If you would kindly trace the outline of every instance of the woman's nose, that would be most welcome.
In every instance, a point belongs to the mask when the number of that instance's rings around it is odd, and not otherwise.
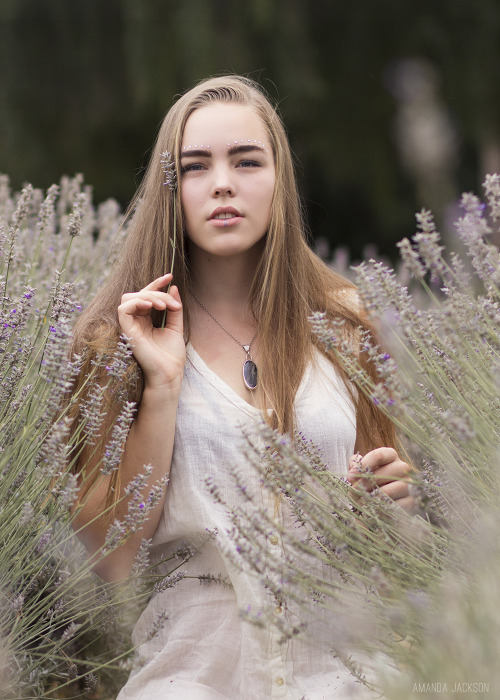
[[[229,195],[231,196],[233,194],[232,189],[230,185],[222,185],[224,186],[217,187],[215,190],[214,194],[217,196]]]
[[[214,196],[225,196],[223,195],[233,196],[235,192],[234,183],[233,185],[232,179],[229,172],[227,168],[222,168],[214,171],[213,192]]]

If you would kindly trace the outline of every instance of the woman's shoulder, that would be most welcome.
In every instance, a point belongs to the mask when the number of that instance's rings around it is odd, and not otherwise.
[[[342,340],[352,346],[353,351],[357,354],[360,337],[360,329],[366,327],[366,315],[361,296],[357,287],[348,280],[338,275],[327,289],[326,309],[321,313],[317,330],[326,331],[331,328],[329,324],[334,323],[337,329],[336,334],[340,333]],[[320,332],[320,339],[324,333]]]
[[[344,315],[352,319],[361,315],[363,311],[363,306],[361,297],[358,288],[348,280],[339,275],[332,279],[332,284],[328,286],[326,290],[327,304],[327,316],[340,316]]]
[[[316,260],[316,267],[323,291],[326,292],[328,300],[335,304],[335,303],[352,307],[359,306],[359,294],[358,289],[354,283],[346,277],[342,275],[322,260]]]
[[[340,289],[335,292],[334,293],[336,301],[350,310],[359,313],[362,307],[360,295],[358,289],[353,284]]]

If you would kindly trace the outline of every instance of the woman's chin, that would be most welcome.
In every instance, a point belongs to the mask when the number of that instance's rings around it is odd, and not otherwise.
[[[242,258],[247,255],[254,259],[255,254],[261,251],[263,244],[263,237],[250,242],[242,240],[240,236],[234,236],[227,232],[224,236],[217,236],[217,240],[212,240],[210,244],[202,247],[191,242],[191,250],[196,249],[202,254],[223,259]]]

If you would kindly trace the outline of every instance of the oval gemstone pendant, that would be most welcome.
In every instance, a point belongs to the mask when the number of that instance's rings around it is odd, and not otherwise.
[[[246,386],[249,390],[254,390],[257,386],[257,367],[255,363],[251,360],[245,360],[243,367],[243,376],[244,382]]]

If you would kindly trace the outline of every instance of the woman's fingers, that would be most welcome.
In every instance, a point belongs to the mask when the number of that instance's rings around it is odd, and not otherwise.
[[[409,475],[410,469],[409,467],[404,461],[398,460],[388,465],[373,469],[367,469],[360,472],[349,472],[347,478],[352,483],[361,479],[369,481],[373,484],[382,485],[389,483],[395,479],[405,479],[411,480]]]
[[[134,321],[135,317],[148,316],[152,308],[163,312],[166,308],[169,316],[170,313],[180,311],[182,316],[182,306],[177,293],[177,299],[171,294],[156,292],[148,292],[142,291],[136,294],[127,294],[122,296],[122,302],[118,308],[118,317],[123,330],[127,332]]]
[[[161,276],[162,277],[157,278],[150,283],[140,291],[149,290],[158,290],[163,288],[169,284],[172,280],[174,276],[170,273],[165,274]]]
[[[407,497],[409,494],[408,484],[404,481],[399,480],[395,480],[380,486],[380,491],[393,500],[398,500]]]
[[[156,279],[139,291],[131,293],[127,293],[122,296],[119,310],[128,313],[133,313],[136,307],[142,309],[148,308],[148,305],[141,302],[150,301],[149,308],[153,307],[160,310],[169,309],[176,311],[182,307],[177,288],[172,286],[169,292],[160,291],[172,281],[172,274],[168,273]],[[171,293],[175,290],[174,294]]]
[[[371,492],[377,489],[376,493],[382,494],[394,501],[404,510],[408,513],[414,513],[416,505],[415,500],[409,493],[409,486],[412,482],[411,475],[411,467],[405,462],[401,460],[397,452],[392,448],[381,447],[369,452],[363,457],[358,454],[352,456],[349,462],[348,480],[360,496],[362,492]]]
[[[162,289],[171,283],[172,276],[168,274],[157,279],[139,291],[123,294],[118,311],[118,318],[121,329],[130,339],[135,358],[143,370],[146,387],[171,387],[173,382],[177,383],[183,372],[186,352],[183,330],[183,310],[178,288],[172,284],[167,292]],[[165,314],[165,322],[154,327],[151,316],[152,309],[160,312],[160,318]]]
[[[358,486],[365,490],[370,491],[377,487],[381,488],[388,496],[394,499],[402,498],[408,496],[408,485],[411,481],[410,474],[411,469],[408,464],[400,459],[398,453],[392,448],[383,448],[374,449],[363,457],[359,454],[351,457],[347,479],[354,487]]]
[[[167,311],[165,328],[183,333],[183,320],[182,305],[177,286],[171,285],[169,292],[160,291],[171,282],[173,276],[169,273],[155,280],[139,291],[131,293],[127,293],[122,296],[120,305],[118,309],[118,317],[122,331],[137,340],[147,332],[157,333],[158,329],[154,329],[148,318],[152,309],[160,311]]]
[[[348,468],[348,480],[352,482],[364,476],[376,475],[382,482],[385,477],[396,476],[403,476],[411,471],[409,465],[401,460],[397,452],[392,448],[387,448],[383,447],[371,451],[362,457],[358,454],[351,457]]]
[[[164,327],[174,330],[183,335],[183,315],[182,304],[177,286],[172,285],[170,289],[170,296],[173,304],[168,307],[167,319]]]
[[[391,463],[399,459],[398,453],[395,449],[387,447],[380,447],[369,452],[362,457],[358,454],[352,456],[349,462],[349,468],[351,469],[361,463],[363,468],[373,471],[375,469]]]
[[[140,292],[124,294],[121,300],[121,306],[127,305],[127,308],[131,307],[135,301],[140,300],[149,301],[156,308],[170,308],[177,310],[181,306],[179,297],[176,298],[170,293],[155,291],[157,292],[142,290]]]

